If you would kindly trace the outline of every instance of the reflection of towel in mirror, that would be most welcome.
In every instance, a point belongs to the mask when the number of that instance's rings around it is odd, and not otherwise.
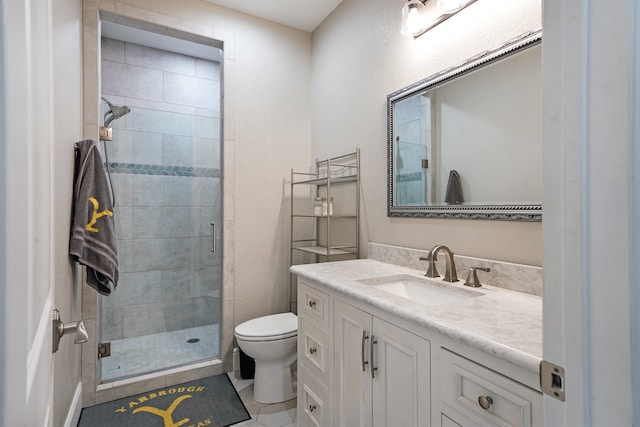
[[[117,285],[118,279],[118,270],[117,249],[113,211],[113,202],[107,177],[96,141],[90,140],[85,140],[76,143],[75,182],[74,181],[73,209],[69,253],[80,263],[86,266],[87,284],[96,289],[101,295],[110,295],[112,283],[114,290]]]
[[[445,197],[445,203],[450,204],[459,204],[464,202],[462,189],[460,179],[459,173],[455,170],[451,170],[449,176]]]

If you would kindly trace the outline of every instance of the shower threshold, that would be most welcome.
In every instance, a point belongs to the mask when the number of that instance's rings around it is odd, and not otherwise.
[[[101,383],[110,382],[115,380],[149,373],[217,357],[220,353],[219,344],[219,324],[208,325],[149,335],[115,340],[111,341],[111,356],[101,359]]]

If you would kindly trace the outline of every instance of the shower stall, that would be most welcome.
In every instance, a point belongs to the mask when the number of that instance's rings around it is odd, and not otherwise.
[[[111,355],[100,358],[98,370],[101,383],[219,357],[222,277],[222,212],[220,59],[189,55],[116,39],[118,31],[111,31],[107,22],[102,28],[101,59],[101,80],[102,112],[112,129],[112,140],[105,143],[106,157],[115,196],[115,216],[120,276],[117,288],[111,295],[99,297],[100,351]]]

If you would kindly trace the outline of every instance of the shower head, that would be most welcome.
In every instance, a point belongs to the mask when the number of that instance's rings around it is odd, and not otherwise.
[[[125,106],[117,106],[108,101],[106,98],[102,97],[102,100],[108,105],[110,109],[104,116],[104,126],[105,128],[114,120],[118,119],[127,114],[131,111],[129,107]]]

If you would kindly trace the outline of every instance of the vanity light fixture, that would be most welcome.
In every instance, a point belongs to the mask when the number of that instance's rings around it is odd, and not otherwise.
[[[402,17],[401,34],[407,36],[412,36],[416,38],[435,26],[457,13],[476,0],[408,0],[402,8]]]
[[[417,36],[425,32],[428,24],[427,16],[425,12],[427,8],[422,0],[408,0],[402,8],[402,19],[401,34],[405,36]]]

